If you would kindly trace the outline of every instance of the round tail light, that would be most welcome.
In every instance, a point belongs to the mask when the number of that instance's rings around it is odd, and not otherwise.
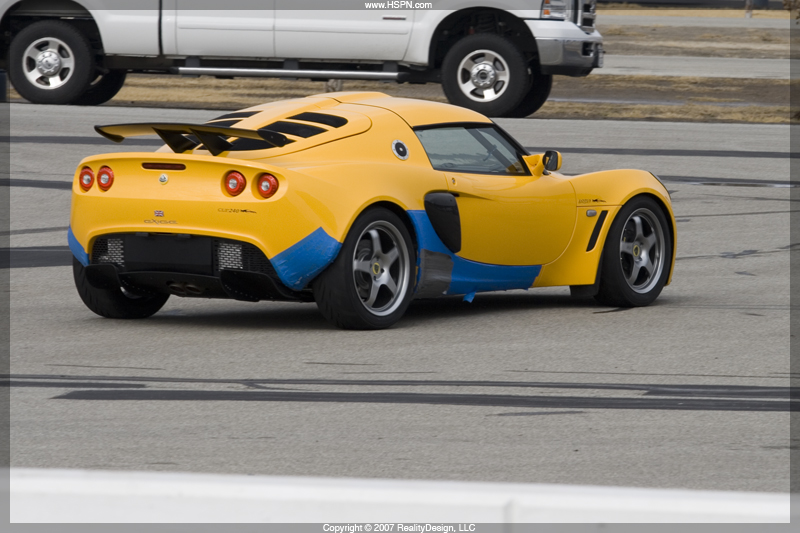
[[[114,179],[114,174],[111,168],[103,165],[99,171],[97,177],[98,184],[99,188],[105,191],[109,190],[113,183]]]
[[[81,187],[84,191],[88,191],[92,186],[94,182],[94,174],[91,168],[87,166],[88,167],[83,167],[79,176],[79,182]]]
[[[224,185],[227,192],[233,196],[240,194],[245,189],[246,181],[243,175],[236,171],[231,171],[225,176]]]
[[[264,198],[269,198],[273,196],[277,191],[279,186],[278,180],[272,175],[268,174],[264,174],[259,177],[257,184],[257,189],[259,194]]]

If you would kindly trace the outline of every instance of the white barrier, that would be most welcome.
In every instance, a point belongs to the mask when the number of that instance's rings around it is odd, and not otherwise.
[[[739,522],[743,523],[790,522],[790,496],[785,494],[674,490],[531,484],[315,478],[69,470],[16,469],[10,471],[11,522],[66,523],[228,523],[232,522],[315,523],[421,522],[436,523],[524,523]]]

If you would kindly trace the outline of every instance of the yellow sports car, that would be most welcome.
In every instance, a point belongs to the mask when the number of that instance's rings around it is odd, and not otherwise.
[[[676,228],[668,192],[653,173],[637,170],[614,170],[574,176],[558,175],[562,156],[554,151],[532,155],[489,119],[473,111],[451,105],[385,96],[381,93],[332,93],[267,104],[222,116],[203,124],[156,123],[97,126],[97,132],[116,143],[136,135],[158,135],[166,145],[153,153],[114,153],[84,158],[74,177],[69,243],[74,256],[74,277],[80,297],[93,312],[109,318],[144,318],[157,312],[170,296],[259,300],[315,301],[327,320],[342,328],[373,329],[389,327],[401,318],[412,299],[462,294],[470,302],[477,292],[569,285],[575,294],[592,297],[609,306],[641,306],[650,304],[670,280],[675,258]]]

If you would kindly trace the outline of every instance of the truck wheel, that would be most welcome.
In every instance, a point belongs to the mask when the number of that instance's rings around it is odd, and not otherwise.
[[[27,26],[14,37],[9,48],[9,75],[12,83],[19,94],[32,103],[47,104],[69,104],[80,96],[92,82],[95,71],[93,56],[89,42],[86,37],[70,24],[56,20],[44,20]]]
[[[528,64],[523,55],[512,42],[503,37],[493,34],[475,34],[462,38],[447,52],[442,67],[442,87],[450,103],[474,110],[488,116],[497,117],[506,116],[517,108],[530,87],[531,79],[528,69]]]
[[[103,75],[90,85],[86,91],[71,103],[75,105],[90,106],[99,105],[108,101],[114,97],[122,88],[126,79],[127,71],[123,70],[112,70]]]
[[[524,118],[534,113],[542,107],[547,100],[551,92],[553,76],[551,75],[541,74],[534,71],[532,78],[532,84],[528,93],[513,111],[505,116],[515,118]]]

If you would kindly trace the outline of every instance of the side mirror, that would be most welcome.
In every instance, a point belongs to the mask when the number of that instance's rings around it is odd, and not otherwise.
[[[544,169],[548,171],[556,171],[560,169],[562,164],[562,157],[559,151],[549,150],[544,153],[543,160]]]

